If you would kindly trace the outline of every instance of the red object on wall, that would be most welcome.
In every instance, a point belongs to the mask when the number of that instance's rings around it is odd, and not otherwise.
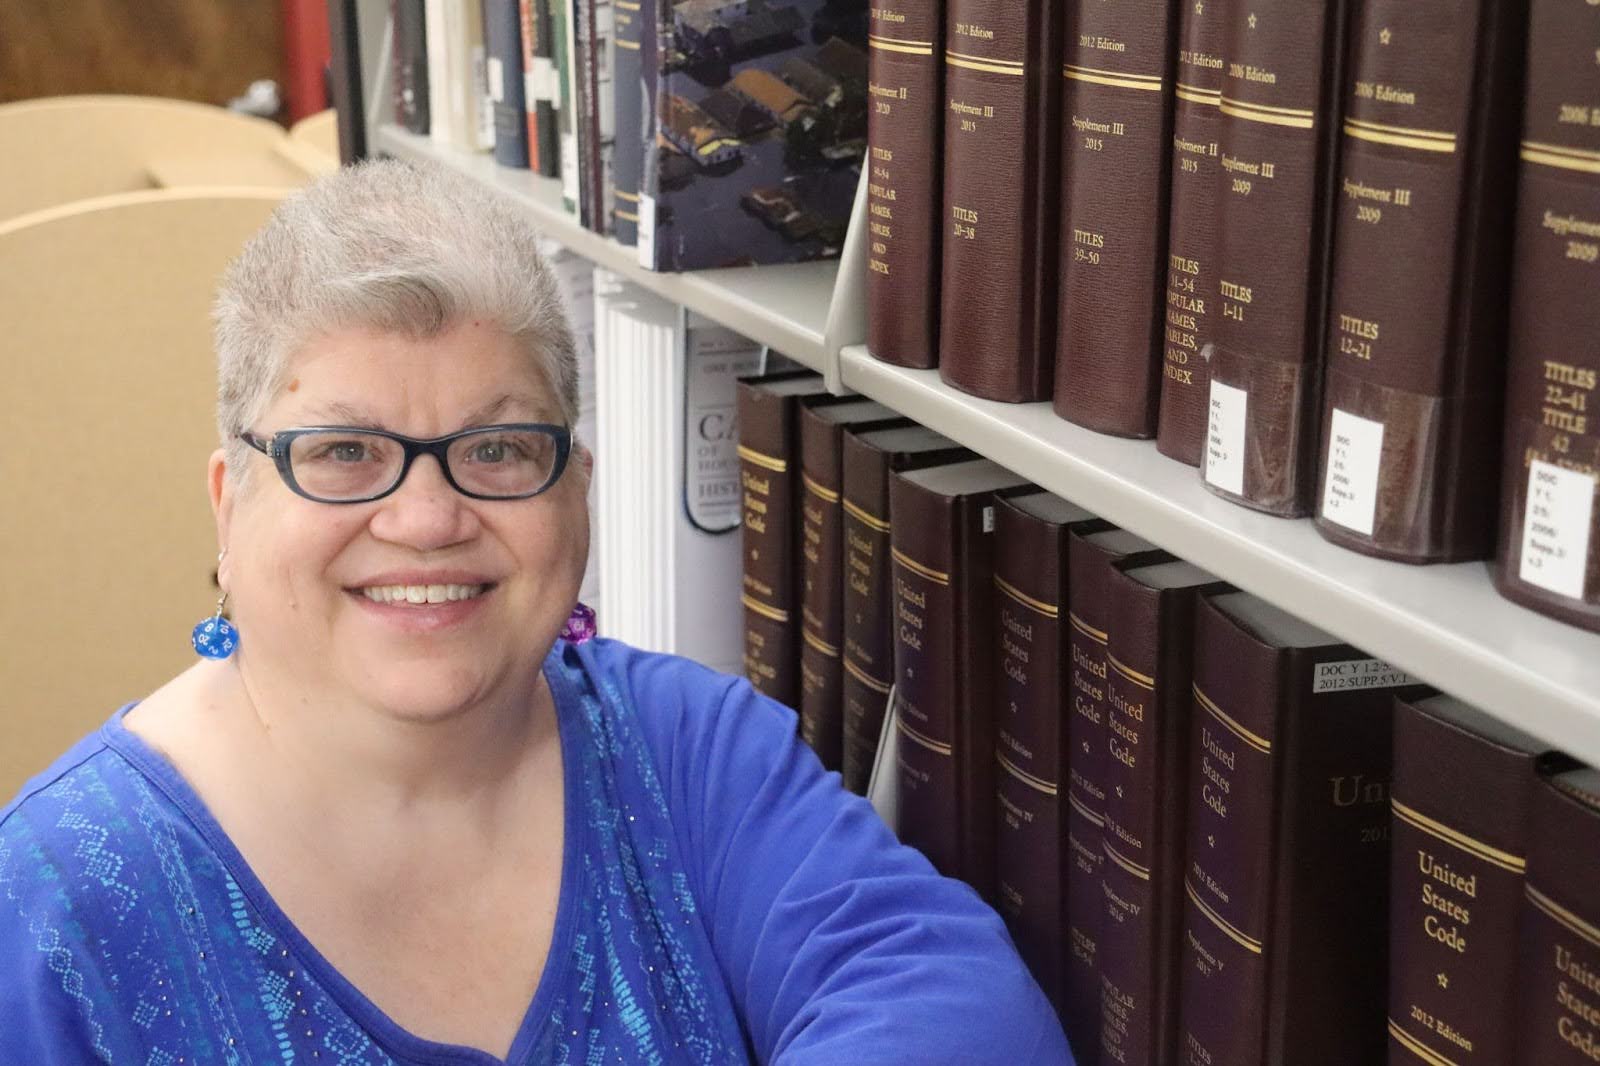
[[[285,82],[283,89],[287,119],[290,123],[327,108],[329,103],[325,72],[331,56],[330,31],[326,0],[281,0],[284,32],[285,62]]]

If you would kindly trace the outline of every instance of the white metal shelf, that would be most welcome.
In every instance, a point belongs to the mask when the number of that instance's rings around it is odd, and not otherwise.
[[[1196,470],[1159,454],[1153,444],[1094,433],[1056,417],[1047,403],[1012,405],[975,399],[942,383],[936,371],[907,370],[876,361],[859,345],[841,351],[842,384],[910,416],[1049,489],[1437,686],[1589,762],[1600,766],[1600,637],[1510,603],[1495,592],[1483,562],[1421,567],[1373,559],[1333,545],[1316,532],[1310,520],[1287,520],[1255,512],[1223,500],[1203,488]]]
[[[497,164],[490,155],[449,149],[391,124],[378,128],[375,148],[399,158],[447,165],[518,201],[534,218],[541,231],[561,245],[637,285],[710,318],[813,369],[828,373],[833,362],[829,341],[830,313],[840,267],[836,261],[730,268],[683,273],[654,272],[638,266],[636,250],[587,230],[562,205],[560,180]]]

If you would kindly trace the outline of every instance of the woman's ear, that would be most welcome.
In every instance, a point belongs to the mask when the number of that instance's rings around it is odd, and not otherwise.
[[[235,487],[228,477],[224,450],[219,448],[212,453],[208,462],[208,491],[215,521],[219,552],[225,554],[228,547],[232,512],[235,500]],[[223,582],[219,565],[219,585]]]

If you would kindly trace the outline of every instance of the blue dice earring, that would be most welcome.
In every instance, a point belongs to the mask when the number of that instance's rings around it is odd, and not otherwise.
[[[191,640],[194,650],[203,657],[215,660],[227,659],[237,649],[239,642],[239,631],[222,614],[227,598],[225,590],[218,601],[214,615],[201,621],[192,629]],[[219,567],[226,554],[225,549],[218,557]]]

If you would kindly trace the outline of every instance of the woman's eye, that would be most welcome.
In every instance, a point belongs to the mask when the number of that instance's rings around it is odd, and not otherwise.
[[[497,463],[504,461],[507,457],[507,447],[503,441],[486,441],[478,444],[474,450],[473,455],[474,462]]]
[[[367,455],[367,450],[365,444],[358,442],[340,442],[329,447],[330,457],[339,462],[359,462],[365,459]]]

